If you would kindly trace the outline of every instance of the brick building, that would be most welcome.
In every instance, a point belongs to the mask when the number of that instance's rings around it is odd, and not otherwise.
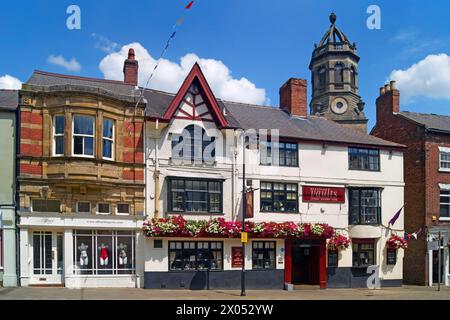
[[[20,146],[18,154],[19,168],[19,181],[20,273],[21,285],[64,285],[68,287],[139,286],[139,255],[134,254],[139,246],[144,210],[144,164],[143,143],[144,109],[143,103],[135,107],[140,91],[136,89],[137,79],[137,61],[133,58],[135,52],[131,51],[124,65],[125,82],[76,77],[36,71],[20,90]]]
[[[404,264],[404,283],[409,284],[426,285],[438,281],[438,249],[427,245],[427,241],[436,240],[440,231],[442,238],[442,282],[449,286],[449,250],[448,246],[450,233],[450,117],[432,114],[423,114],[400,111],[400,92],[396,88],[394,80],[391,83],[380,89],[380,96],[377,100],[377,123],[372,131],[372,135],[400,143],[407,146],[404,154],[405,186],[405,231],[412,233],[422,228],[427,231],[428,236],[421,236],[418,240],[412,239],[405,253]]]

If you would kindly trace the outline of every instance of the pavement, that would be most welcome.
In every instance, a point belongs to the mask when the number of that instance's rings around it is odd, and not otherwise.
[[[324,290],[314,289],[303,289],[291,291],[275,290],[247,290],[247,297],[240,297],[240,290],[212,290],[206,291],[178,290],[152,290],[125,288],[109,288],[101,289],[97,288],[75,289],[43,287],[37,288],[27,288],[23,287],[15,288],[0,288],[0,300],[192,300],[313,300],[450,300],[450,287],[441,287],[441,292],[437,291],[437,287],[404,286],[396,288],[385,288],[377,290],[359,289],[328,289]]]

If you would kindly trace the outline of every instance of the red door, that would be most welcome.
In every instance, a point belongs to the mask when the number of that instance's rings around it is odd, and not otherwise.
[[[292,279],[294,284],[298,284],[319,285],[319,247],[315,246],[308,247],[292,247]]]

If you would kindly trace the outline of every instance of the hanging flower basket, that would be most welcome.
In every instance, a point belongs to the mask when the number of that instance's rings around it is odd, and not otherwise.
[[[341,234],[337,234],[337,232],[334,236],[329,239],[328,244],[328,249],[331,250],[343,250],[349,247],[350,245],[350,239],[349,239],[345,236]]]
[[[147,237],[211,237],[234,238],[239,238],[242,230],[242,222],[228,221],[222,218],[213,219],[208,221],[204,220],[198,221],[190,220],[186,220],[181,216],[174,217],[148,220],[144,222],[143,228],[144,232]],[[279,238],[283,239],[291,237],[293,238],[320,237],[328,239],[334,235],[334,229],[330,226],[326,224],[309,224],[289,222],[278,223],[274,222],[256,222],[246,221],[245,228],[251,238]]]
[[[388,248],[391,249],[398,249],[403,248],[401,249],[406,249],[408,248],[408,244],[406,240],[405,239],[401,237],[396,235],[392,235],[387,241],[386,243]]]

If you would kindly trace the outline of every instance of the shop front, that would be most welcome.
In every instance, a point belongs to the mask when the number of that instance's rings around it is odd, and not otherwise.
[[[142,272],[142,261],[136,253],[142,241],[142,220],[132,217],[116,217],[97,219],[67,215],[63,216],[50,215],[46,217],[38,217],[23,212],[20,225],[21,261],[20,278],[22,286],[64,286],[70,288],[97,287],[140,287]]]
[[[429,229],[428,239],[428,253],[429,275],[429,287],[440,282],[442,285],[450,286],[450,227],[440,226],[442,227],[434,227]]]

